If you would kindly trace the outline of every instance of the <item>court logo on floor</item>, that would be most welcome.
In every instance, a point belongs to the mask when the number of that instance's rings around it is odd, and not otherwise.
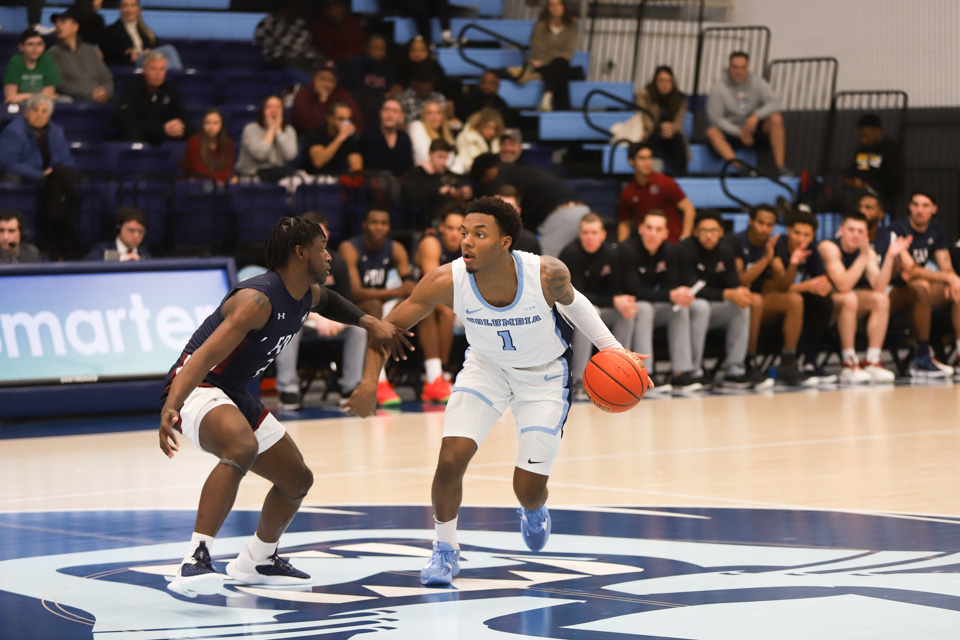
[[[960,626],[960,521],[954,519],[805,511],[692,508],[553,510],[554,532],[544,552],[532,553],[523,546],[514,509],[474,508],[461,511],[462,572],[450,588],[422,588],[417,575],[431,553],[428,507],[357,507],[332,509],[306,508],[283,539],[282,554],[313,577],[311,586],[295,589],[248,586],[227,580],[221,593],[189,600],[165,588],[183,553],[194,515],[186,511],[37,512],[0,514],[4,538],[0,554],[0,618],[9,637],[111,638],[119,632],[137,631],[137,640],[190,637],[345,638],[356,636],[387,639],[536,637],[568,639],[675,638],[706,640],[763,640],[786,637],[817,637],[838,640],[878,637],[947,637]],[[212,548],[219,572],[256,527],[256,512],[235,512]]]

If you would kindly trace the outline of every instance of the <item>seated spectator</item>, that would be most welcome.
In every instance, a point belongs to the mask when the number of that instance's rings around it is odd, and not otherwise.
[[[165,55],[170,70],[181,70],[183,66],[178,50],[173,45],[160,45],[154,32],[144,22],[139,0],[120,0],[120,18],[104,30],[100,45],[105,61],[111,66],[131,66],[144,67],[147,54],[153,51],[159,51]]]
[[[448,160],[452,147],[442,139],[437,139],[431,143],[428,161],[417,165],[404,175],[401,184],[402,201],[411,227],[415,229],[425,229],[433,227],[435,214],[443,206],[456,201],[467,202],[472,194],[472,190],[462,178],[449,169]]]
[[[513,250],[523,251],[537,255],[542,255],[543,253],[541,246],[536,234],[525,228],[522,227],[520,237],[515,240],[512,246]],[[495,194],[498,198],[512,205],[522,218],[521,195],[517,188],[508,184],[500,187]]]
[[[346,104],[351,109],[352,121],[357,130],[363,132],[363,118],[358,106],[349,91],[338,85],[337,69],[332,61],[328,61],[314,71],[312,83],[301,87],[295,97],[292,111],[291,125],[304,136],[327,124],[327,116],[332,106],[338,103]]]
[[[484,154],[477,157],[471,172],[476,197],[496,194],[501,187],[508,185],[523,189],[524,202],[523,219],[524,227],[540,234],[540,242],[544,254],[555,256],[568,244],[577,238],[579,221],[590,209],[581,202],[578,194],[555,173],[525,164],[501,164],[498,155]]]
[[[167,60],[161,51],[151,51],[147,56],[142,73],[134,76],[126,85],[120,97],[117,118],[119,131],[121,139],[135,141],[145,141],[157,146],[168,140],[185,140],[189,134],[187,123],[188,117],[179,89],[173,81],[167,79]]]
[[[275,11],[264,17],[257,26],[254,34],[255,40],[261,44],[265,60],[280,69],[291,69],[311,74],[320,63],[321,57],[313,42],[313,37],[303,16],[304,0],[282,0]],[[302,77],[302,82],[308,83],[310,75]]]
[[[276,96],[270,96],[264,100],[258,112],[256,121],[247,124],[243,129],[240,154],[236,166],[236,171],[239,176],[248,178],[255,177],[268,182],[277,182],[293,172],[286,166],[296,158],[298,151],[297,133],[293,126],[286,124],[282,100]]]
[[[106,103],[114,96],[114,83],[108,68],[100,57],[100,53],[94,46],[81,41],[79,37],[79,16],[72,8],[53,16],[55,22],[58,42],[48,52],[56,64],[60,79],[57,90],[61,94],[69,97],[76,101],[87,102]]]
[[[685,271],[680,283],[691,287],[700,280],[704,283],[695,297],[709,302],[710,312],[707,318],[697,313],[691,321],[693,373],[695,379],[703,376],[703,357],[708,329],[724,327],[726,333],[725,344],[725,357],[721,365],[723,370],[722,387],[742,389],[771,387],[773,382],[758,370],[746,368],[746,358],[749,335],[751,294],[748,288],[741,285],[736,271],[735,256],[728,244],[721,242],[724,230],[722,218],[717,211],[703,210],[697,214],[693,235],[679,243],[679,263]]]
[[[499,155],[500,159],[503,164],[513,164],[517,163],[526,164],[526,162],[520,159],[523,149],[522,145],[523,141],[521,131],[515,128],[504,129],[499,138],[500,148]]]
[[[441,26],[441,32],[442,46],[454,46],[454,41],[451,29],[451,19],[452,13],[449,0],[390,0],[384,4],[395,9],[399,15],[414,19],[418,32],[418,37],[422,38],[427,45],[433,44],[432,38],[433,34],[431,24],[432,18],[438,18]]]
[[[456,95],[450,92],[449,88],[453,83],[447,77],[441,65],[431,56],[429,47],[425,40],[422,36],[418,35],[411,39],[407,46],[406,54],[398,66],[399,84],[408,88],[417,74],[425,74],[433,78],[441,93],[445,95]]]
[[[893,203],[899,194],[902,180],[902,160],[899,146],[890,137],[884,137],[880,117],[875,114],[870,113],[861,115],[857,122],[860,144],[855,151],[844,182],[844,187],[852,191],[854,199],[864,193],[878,196],[886,203]]]
[[[227,135],[221,112],[216,109],[208,109],[203,115],[202,126],[199,132],[190,137],[180,167],[189,178],[210,179],[222,184],[232,179],[234,164],[234,145],[232,139]]]
[[[365,169],[373,171],[389,171],[394,177],[400,177],[413,167],[413,151],[409,136],[401,128],[405,118],[399,101],[392,99],[386,99],[381,107],[379,117],[380,123],[378,128],[370,127],[361,136],[360,143]]]
[[[707,102],[708,127],[705,134],[713,148],[724,160],[735,160],[734,148],[771,148],[779,177],[792,177],[793,173],[785,164],[785,147],[786,135],[779,101],[768,83],[760,75],[749,72],[749,55],[741,50],[730,54],[727,73],[712,86]]]
[[[91,261],[138,261],[152,257],[146,249],[141,246],[147,230],[147,220],[141,211],[132,207],[120,207],[117,212],[116,219],[116,235],[113,240],[96,244],[92,248],[84,260]]]
[[[35,263],[40,261],[40,254],[38,248],[27,241],[27,225],[23,214],[18,211],[0,211],[0,265],[9,264]]]
[[[870,245],[865,217],[860,212],[847,212],[836,237],[822,242],[818,246],[828,276],[836,290],[833,297],[843,365],[839,381],[848,383],[893,382],[896,375],[884,367],[881,361],[881,352],[886,335],[889,317],[889,298],[885,291],[890,281],[895,261],[909,248],[910,238],[899,238],[890,244],[885,256],[879,257]],[[868,349],[864,361],[859,361],[855,350],[855,339],[858,317],[868,316],[866,327]]]
[[[462,95],[457,97],[456,104],[456,115],[462,121],[468,120],[470,116],[477,112],[487,108],[496,110],[501,114],[506,126],[513,127],[519,126],[519,113],[514,109],[510,108],[506,102],[498,93],[500,86],[500,76],[492,70],[485,70],[481,76],[478,85],[465,87]]]
[[[364,167],[359,142],[355,134],[356,129],[350,120],[351,108],[343,103],[336,103],[327,117],[327,126],[319,128],[306,136],[304,146],[305,152],[302,163],[304,170],[313,175],[338,175],[362,171]]]
[[[103,4],[103,0],[75,0],[71,8],[77,12],[79,25],[79,36],[81,40],[95,47],[100,47],[102,37],[106,27],[104,19],[99,13]]]
[[[691,235],[696,211],[684,192],[674,179],[653,170],[653,151],[648,143],[633,143],[628,150],[628,161],[634,170],[634,178],[621,192],[618,210],[618,241],[624,241],[639,229],[639,222],[649,210],[658,210],[667,214],[669,234],[668,242],[675,243]]]
[[[328,59],[338,61],[354,58],[362,53],[367,41],[367,33],[362,23],[355,17],[349,13],[349,3],[343,0],[330,0],[321,7],[321,16],[315,23],[313,27],[314,42],[323,56]]]
[[[443,109],[445,114],[449,116],[452,103],[448,102],[444,95],[436,89],[437,78],[429,68],[423,67],[416,71],[410,81],[410,86],[399,94],[397,98],[401,103],[407,122],[413,122],[421,117],[426,102],[430,101],[438,103]]]
[[[470,171],[475,158],[484,153],[498,154],[499,150],[499,138],[504,129],[503,119],[497,111],[490,109],[486,109],[472,115],[456,139],[457,156],[459,165],[465,173]]]
[[[578,239],[567,245],[561,252],[559,258],[567,267],[570,273],[570,284],[584,295],[597,310],[601,319],[621,344],[628,349],[632,339],[633,320],[636,314],[635,297],[622,293],[617,251],[615,246],[607,242],[603,221],[597,214],[590,212],[580,219]],[[575,327],[573,339],[573,358],[571,369],[575,395],[583,394],[582,380],[586,366],[593,353],[593,345],[585,334]]]
[[[416,325],[417,335],[423,355],[425,376],[421,399],[426,402],[447,402],[453,388],[444,376],[444,371],[447,367],[452,346],[455,315],[450,307],[440,304]],[[414,263],[418,277],[461,257],[461,227],[463,223],[463,205],[455,203],[445,209],[436,227],[439,233],[425,235],[417,246],[414,258]]]
[[[533,28],[530,40],[530,64],[534,70],[540,74],[544,83],[544,91],[540,106],[541,110],[566,110],[570,108],[569,81],[582,76],[582,72],[575,73],[570,64],[575,54],[579,36],[578,28],[566,8],[565,0],[548,0]]]
[[[75,164],[62,128],[51,120],[54,108],[52,100],[42,93],[35,94],[24,102],[22,115],[9,123],[0,134],[0,182],[13,183],[32,183],[37,185],[37,222],[40,233],[40,243],[52,260],[77,258],[78,240],[75,224],[75,216],[81,200],[76,185]]]
[[[645,109],[655,117],[656,123],[645,113],[641,112],[644,125],[645,140],[650,146],[655,156],[665,161],[675,176],[683,176],[687,175],[688,151],[687,141],[683,133],[684,120],[687,112],[687,98],[677,87],[672,69],[668,66],[660,66],[656,70],[652,81],[637,94],[637,105]]]
[[[423,104],[423,110],[420,118],[408,123],[408,134],[411,140],[415,164],[421,164],[428,161],[432,142],[436,140],[442,140],[450,146],[451,152],[448,156],[451,168],[454,166],[456,156],[452,151],[455,140],[449,126],[443,107],[439,102],[428,101]]]
[[[343,72],[343,86],[351,92],[362,110],[365,122],[374,121],[378,116],[378,111],[384,99],[398,95],[404,89],[397,83],[397,73],[393,62],[387,55],[387,41],[381,34],[370,35],[366,52],[342,64]]]
[[[41,35],[33,29],[28,29],[20,35],[18,44],[19,52],[10,58],[4,76],[4,101],[10,103],[20,103],[37,93],[42,93],[53,99],[57,96],[56,88],[61,82],[56,65],[52,57],[45,53],[45,43]]]

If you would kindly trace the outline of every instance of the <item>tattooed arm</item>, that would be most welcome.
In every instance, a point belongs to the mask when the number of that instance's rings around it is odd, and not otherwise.
[[[569,271],[565,264],[558,259],[550,256],[541,256],[541,280],[544,296],[548,304],[552,306],[556,303],[569,304],[573,302],[575,291],[571,284]]]

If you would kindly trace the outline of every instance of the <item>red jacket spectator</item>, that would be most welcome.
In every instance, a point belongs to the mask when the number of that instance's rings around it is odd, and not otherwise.
[[[354,125],[359,133],[363,131],[363,119],[361,111],[351,93],[337,84],[336,67],[329,61],[316,71],[311,84],[302,86],[295,97],[291,119],[291,123],[300,136],[307,135],[322,126],[326,126],[328,112],[335,103],[344,103],[351,109]]]
[[[190,177],[197,178],[207,178],[222,182],[228,182],[233,173],[234,165],[234,146],[232,140],[227,139],[224,147],[210,153],[207,164],[203,162],[200,150],[200,143],[198,135],[194,135],[189,139],[181,165],[181,169]]]
[[[668,242],[675,243],[692,232],[693,222],[696,213],[692,204],[676,181],[669,176],[653,171],[653,157],[651,147],[645,143],[634,143],[628,150],[628,160],[634,169],[634,178],[621,192],[618,214],[618,241],[623,241],[630,237],[638,234],[638,227],[644,216],[649,210],[660,210],[667,215],[669,235]]]

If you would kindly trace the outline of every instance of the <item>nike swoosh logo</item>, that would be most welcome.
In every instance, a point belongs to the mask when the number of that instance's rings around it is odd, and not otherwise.
[[[528,464],[541,464],[545,462],[546,461],[533,461],[533,460],[528,458]]]
[[[559,375],[549,376],[544,376],[544,380],[546,381],[550,381],[563,377],[563,374],[557,374]]]
[[[473,314],[482,310],[482,308],[476,308],[478,309],[470,310],[466,310],[466,313],[469,314]]]

